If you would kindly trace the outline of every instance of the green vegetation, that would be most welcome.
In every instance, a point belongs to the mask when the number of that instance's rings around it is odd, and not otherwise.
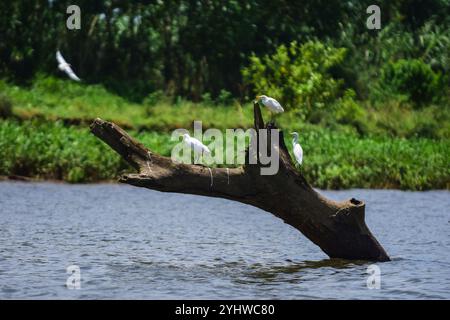
[[[0,107],[5,104],[10,115],[23,120],[38,119],[50,121],[61,120],[67,124],[89,125],[91,121],[97,117],[112,121],[128,129],[169,132],[177,128],[191,128],[194,120],[201,120],[204,128],[250,128],[253,123],[253,110],[250,102],[242,105],[236,100],[232,100],[228,105],[215,103],[211,101],[196,103],[180,98],[175,101],[161,94],[150,96],[141,103],[131,102],[108,91],[101,85],[87,85],[49,77],[51,78],[39,78],[26,87],[14,85],[0,80]],[[284,130],[298,130],[310,125],[329,128],[338,133],[357,134],[361,136],[371,135],[408,138],[421,136],[429,138],[444,139],[450,138],[450,113],[447,106],[431,105],[417,109],[412,105],[401,101],[391,100],[381,106],[355,100],[353,91],[346,91],[342,97],[335,101],[335,106],[330,110],[315,110],[309,121],[305,121],[295,112],[286,112],[277,117],[277,121]]]
[[[450,140],[438,141],[425,139],[360,138],[343,134],[336,134],[324,129],[310,128],[302,131],[300,141],[305,151],[304,165],[300,169],[314,186],[321,188],[345,188],[360,187],[383,188],[397,188],[419,190],[434,188],[450,188],[450,169],[448,165],[450,152]],[[88,129],[74,126],[65,126],[62,122],[16,121],[6,120],[0,122],[0,175],[20,175],[37,177],[43,179],[60,179],[72,182],[89,182],[113,179],[125,171],[133,171],[112,150],[89,133]],[[156,152],[170,157],[171,148],[177,141],[172,141],[168,133],[130,133]],[[286,138],[287,147],[291,147],[290,138]]]
[[[448,0],[424,0],[378,1],[382,13],[381,30],[368,30],[366,8],[374,3],[370,0],[286,1],[261,0],[237,1],[105,1],[77,0],[82,12],[82,29],[69,31],[65,25],[67,1],[16,0],[0,2],[0,175],[14,174],[78,182],[108,180],[127,168],[111,151],[89,134],[86,127],[97,117],[113,121],[136,135],[154,150],[167,155],[171,147],[170,132],[177,128],[191,129],[193,121],[201,120],[204,128],[250,128],[253,121],[252,99],[258,94],[271,95],[283,104],[287,112],[276,116],[276,122],[285,132],[298,131],[305,151],[305,163],[301,169],[313,185],[325,188],[368,187],[397,187],[407,189],[449,188],[450,94],[450,4]],[[83,81],[79,83],[66,80],[56,67],[55,50],[59,48]]]
[[[312,113],[323,108],[332,106],[342,94],[342,81],[334,79],[328,71],[342,62],[345,55],[345,50],[328,47],[319,42],[310,42],[300,45],[293,41],[288,48],[282,44],[273,55],[266,55],[261,59],[256,56],[251,56],[249,67],[243,69],[243,76],[246,84],[253,87],[255,92],[263,92],[270,97],[281,97],[280,102],[289,110],[295,110],[297,114],[309,120]]]
[[[382,71],[380,82],[381,89],[384,97],[388,97],[392,94],[397,95],[403,95],[405,100],[417,106],[422,106],[433,102],[438,103],[441,99],[445,98],[446,88],[446,82],[441,73],[434,72],[431,67],[422,61],[417,59],[407,60],[401,59],[394,63],[386,65]]]
[[[197,104],[183,99],[173,102],[169,99],[159,95],[155,98],[150,96],[141,104],[134,103],[109,92],[101,85],[86,85],[54,78],[39,78],[28,87],[14,86],[9,84],[4,81],[0,81],[0,91],[13,106],[13,112],[19,119],[32,119],[39,118],[51,121],[59,119],[72,124],[88,124],[97,117],[101,117],[106,120],[113,120],[118,124],[127,128],[133,128],[138,130],[145,129],[159,131],[170,131],[177,128],[191,128],[193,120],[202,120],[204,127],[228,128],[239,127],[249,127],[252,123],[252,115],[253,111],[249,108],[242,108],[240,104],[236,103],[229,105]]]
[[[301,170],[309,181],[313,181],[314,185],[320,188],[330,188],[334,189],[363,187],[368,188],[396,188],[418,190],[445,188],[450,188],[450,168],[448,164],[450,160],[450,140],[437,141],[421,138],[407,139],[377,138],[361,138],[328,132],[321,132],[303,133],[301,141],[305,151],[304,164]]]
[[[65,180],[69,182],[92,182],[116,178],[119,173],[125,169],[130,170],[126,163],[122,161],[112,150],[93,136],[87,128],[81,128],[74,126],[66,126],[60,121],[53,122],[31,121],[18,122],[13,120],[0,121],[0,171],[0,175],[18,175],[49,179]],[[170,136],[153,133],[139,134],[131,132],[147,145],[151,146],[163,154],[170,154]]]
[[[40,72],[57,75],[54,53],[59,48],[81,78],[88,83],[102,83],[109,89],[134,101],[139,101],[151,92],[162,90],[168,95],[185,97],[199,102],[206,93],[215,99],[225,90],[240,98],[251,93],[242,84],[241,69],[247,66],[252,55],[260,57],[273,55],[281,45],[288,47],[294,40],[300,45],[309,41],[320,42],[328,47],[346,48],[347,54],[342,66],[333,72],[334,76],[344,79],[345,85],[353,88],[359,97],[366,98],[385,64],[395,63],[398,59],[419,59],[436,71],[449,72],[450,20],[448,0],[379,0],[375,2],[381,9],[381,30],[370,30],[366,27],[367,7],[376,4],[371,0],[283,1],[269,0],[193,1],[185,0],[163,1],[127,0],[120,1],[76,0],[82,12],[81,30],[67,30],[65,22],[68,16],[66,10],[71,1],[16,0],[0,2],[0,74],[15,81],[26,82]]]
[[[155,102],[150,97],[140,105],[110,93],[100,85],[90,86],[52,78],[40,78],[28,87],[14,86],[4,81],[0,82],[1,97],[0,106],[7,117],[0,124],[0,175],[18,175],[49,179],[59,179],[71,182],[91,182],[114,179],[122,172],[132,170],[110,149],[88,132],[88,125],[95,117],[102,117],[127,127],[131,133],[156,152],[169,156],[171,149],[176,142],[170,140],[170,130],[177,128],[192,129],[193,120],[203,120],[203,128],[247,128],[252,126],[253,117],[251,104],[241,105],[236,101],[230,106],[201,103],[197,104],[184,100],[174,103],[160,95]],[[398,103],[379,110],[361,107],[351,95],[348,99],[346,93],[339,101],[339,106],[332,112],[327,111],[317,124],[301,121],[295,112],[286,112],[276,119],[285,132],[300,131],[300,141],[305,151],[304,165],[300,169],[314,186],[322,188],[344,188],[357,187],[396,188],[420,190],[434,188],[450,188],[450,142],[448,138],[450,123],[448,113],[436,106],[425,107],[419,110]],[[291,146],[289,137],[286,145]]]

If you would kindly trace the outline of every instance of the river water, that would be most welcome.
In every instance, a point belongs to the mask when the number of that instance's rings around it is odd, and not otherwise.
[[[225,200],[197,196],[163,193],[119,184],[74,185],[45,183],[0,182],[0,299],[103,299],[199,299],[316,299],[320,298],[345,299],[450,299],[450,191],[409,192],[386,190],[365,190],[321,191],[332,199],[346,199],[352,197],[366,201],[366,223],[394,261],[372,265],[367,262],[330,259],[300,233],[268,213],[253,207]],[[379,267],[379,281],[372,277],[367,287],[368,269]],[[66,284],[68,277],[73,281],[69,285],[80,285],[80,289],[69,289]],[[69,266],[76,269],[74,274],[66,273]]]

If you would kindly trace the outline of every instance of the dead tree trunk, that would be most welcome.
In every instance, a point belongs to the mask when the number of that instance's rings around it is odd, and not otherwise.
[[[300,231],[328,255],[333,258],[357,259],[379,261],[388,261],[389,257],[365,224],[365,203],[355,199],[339,202],[327,199],[315,191],[295,168],[283,139],[283,134],[280,130],[280,143],[276,150],[279,154],[279,171],[274,175],[260,175],[261,164],[247,164],[239,168],[210,168],[200,165],[174,163],[170,158],[156,154],[134,139],[118,126],[112,123],[97,119],[91,124],[91,132],[106,143],[140,173],[138,174],[125,174],[120,178],[120,182],[165,192],[174,192],[224,198],[255,206],[273,214]],[[264,125],[259,106],[254,104],[255,129],[278,130],[273,124]],[[214,179],[211,186],[211,174]]]

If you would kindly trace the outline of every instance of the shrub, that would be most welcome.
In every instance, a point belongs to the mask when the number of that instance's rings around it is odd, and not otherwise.
[[[211,105],[213,104],[213,100],[211,94],[208,92],[201,94],[201,100],[204,105]]]
[[[360,134],[366,134],[368,130],[366,123],[367,119],[367,113],[365,109],[359,104],[354,100],[356,93],[350,89],[345,92],[344,96],[337,102],[334,114],[337,122],[339,123],[353,126],[358,132]]]
[[[216,103],[220,105],[227,105],[231,104],[233,100],[233,96],[232,95],[229,91],[222,89],[219,94],[216,100]]]
[[[0,95],[0,118],[7,118],[12,116],[13,115],[12,110],[12,103],[10,99],[6,96],[4,95]]]
[[[445,91],[444,84],[445,80],[440,73],[435,73],[429,65],[418,59],[401,59],[396,62],[386,64],[382,70],[380,80],[380,90],[387,95],[403,95],[407,101],[411,102],[416,106],[422,106],[432,102],[436,102],[443,97]]]
[[[158,90],[146,95],[148,96],[144,98],[143,103],[144,105],[153,106],[164,101],[164,102],[168,102],[168,97],[166,96],[162,90]]]
[[[267,55],[263,57],[251,56],[249,66],[242,70],[244,82],[252,87],[256,94],[265,94],[279,100],[289,110],[295,110],[304,118],[308,118],[314,110],[326,108],[342,95],[342,81],[334,79],[329,73],[330,69],[340,64],[343,60],[346,52],[344,48],[336,48],[327,46],[319,42],[307,42],[301,45],[294,41],[288,47],[281,45],[273,55]]]

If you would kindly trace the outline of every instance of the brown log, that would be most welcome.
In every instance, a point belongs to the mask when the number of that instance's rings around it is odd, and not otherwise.
[[[237,168],[208,168],[202,165],[175,163],[170,158],[156,154],[134,139],[117,125],[97,118],[91,125],[91,132],[106,143],[140,173],[136,174],[125,174],[120,178],[120,182],[165,192],[174,192],[224,198],[255,206],[273,214],[298,230],[319,247],[329,256],[333,258],[356,259],[376,261],[389,261],[388,255],[369,230],[365,222],[365,202],[354,199],[338,202],[327,199],[312,188],[295,166],[284,143],[282,130],[280,133],[279,147],[275,151],[279,153],[279,171],[274,175],[260,175],[261,163],[249,164],[249,158],[244,166]],[[278,130],[274,124],[264,125],[259,105],[255,103],[254,108],[255,129]],[[211,186],[211,173],[214,178]],[[262,138],[258,134],[257,139]],[[247,153],[247,157],[253,156]]]

